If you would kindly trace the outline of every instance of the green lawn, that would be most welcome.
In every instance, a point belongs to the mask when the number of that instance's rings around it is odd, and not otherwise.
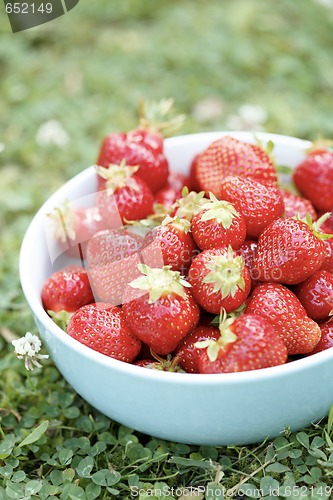
[[[23,365],[14,355],[10,339],[36,329],[20,288],[18,276],[18,255],[23,234],[33,215],[46,198],[66,180],[94,162],[101,139],[107,132],[135,127],[137,101],[140,96],[152,99],[174,97],[178,111],[187,115],[183,133],[209,130],[258,129],[310,139],[333,136],[332,103],[333,79],[332,49],[333,37],[333,0],[318,0],[269,2],[262,0],[132,0],[91,2],[82,0],[69,14],[41,27],[12,35],[2,2],[0,8],[0,183],[1,189],[0,210],[1,242],[0,257],[0,499],[106,499],[114,497],[167,498],[181,496],[180,487],[206,487],[206,499],[221,498],[221,488],[225,487],[234,496],[240,487],[248,492],[246,498],[311,498],[322,500],[330,497],[333,472],[332,422],[323,421],[297,434],[287,433],[274,441],[251,447],[197,447],[170,443],[145,436],[118,425],[97,412],[77,396],[60,375],[50,360],[29,376]],[[58,130],[55,144],[47,141],[49,121]],[[48,430],[43,422],[48,419]]]

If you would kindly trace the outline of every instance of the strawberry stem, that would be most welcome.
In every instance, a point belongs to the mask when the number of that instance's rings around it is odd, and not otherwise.
[[[320,229],[322,225],[331,215],[331,214],[332,213],[328,212],[324,214],[323,214],[320,218],[313,222],[309,213],[306,214],[305,218],[300,218],[297,214],[294,218],[303,222],[307,224],[310,229],[317,238],[321,240],[327,240],[333,237],[333,234],[329,234],[325,233]]]
[[[184,123],[185,119],[185,115],[178,115],[171,118],[173,104],[174,102],[172,98],[167,99],[163,99],[159,101],[146,101],[141,97],[138,104],[139,119],[140,126],[145,129],[157,132],[166,137],[173,135],[180,130]]]
[[[220,350],[225,350],[227,346],[233,343],[237,340],[237,337],[232,330],[231,327],[235,320],[235,318],[227,315],[225,309],[221,308],[219,319],[220,338],[216,340],[210,339],[203,341],[196,342],[194,345],[198,348],[207,348],[207,354],[211,362],[215,362],[218,357]]]

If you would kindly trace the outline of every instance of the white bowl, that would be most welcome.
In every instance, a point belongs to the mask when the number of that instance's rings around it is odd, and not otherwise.
[[[20,259],[20,276],[24,293],[33,313],[43,341],[56,365],[65,378],[80,395],[93,406],[109,417],[129,427],[147,434],[168,440],[193,444],[219,445],[248,444],[261,441],[267,437],[273,438],[287,428],[294,431],[318,421],[327,415],[333,400],[333,349],[280,366],[242,373],[214,375],[205,375],[159,372],[128,364],[109,358],[88,348],[70,337],[54,324],[42,307],[40,295],[43,282],[54,271],[45,234],[45,215],[67,199],[74,200],[91,193],[95,185],[95,169],[88,168],[64,185],[46,202],[33,219],[23,241]],[[250,133],[213,132],[181,136],[166,140],[165,148],[172,169],[187,173],[192,157],[222,135],[231,135],[245,141],[254,142],[254,135]],[[295,138],[258,132],[258,137],[265,142],[272,139],[275,144],[274,154],[278,163],[293,166],[302,160],[309,143]],[[56,265],[65,265],[66,261],[58,261]]]

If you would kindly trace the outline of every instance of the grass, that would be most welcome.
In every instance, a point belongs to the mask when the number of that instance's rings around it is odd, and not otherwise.
[[[63,499],[124,498],[186,498],[195,494],[207,499],[220,498],[224,487],[233,498],[245,492],[245,498],[330,498],[333,464],[332,418],[292,435],[287,429],[285,435],[257,446],[201,447],[183,445],[161,441],[120,426],[97,412],[76,395],[50,361],[30,375],[14,356],[10,339],[36,329],[20,289],[18,274],[18,255],[23,234],[34,213],[47,197],[67,179],[94,162],[101,139],[108,132],[136,126],[136,106],[139,96],[149,98],[174,97],[178,111],[188,115],[183,132],[240,128],[259,129],[311,139],[321,136],[333,137],[331,101],[333,77],[331,58],[333,4],[329,0],[298,2],[287,0],[272,3],[263,0],[205,1],[175,0],[114,2],[100,0],[96,3],[82,1],[69,14],[41,27],[13,35],[3,10],[0,14],[0,91],[0,183],[1,187],[0,310],[0,499],[59,498]],[[56,144],[45,140],[48,122],[57,127]]]

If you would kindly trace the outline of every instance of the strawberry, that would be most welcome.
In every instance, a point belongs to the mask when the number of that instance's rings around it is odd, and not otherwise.
[[[296,195],[286,190],[282,189],[279,191],[281,192],[284,204],[284,217],[293,217],[297,215],[301,218],[305,218],[308,213],[314,222],[317,218],[317,214],[311,202],[307,199]]]
[[[190,285],[182,279],[179,272],[171,270],[169,265],[162,268],[152,268],[144,264],[139,264],[138,267],[143,275],[136,279],[128,285],[126,293],[126,301],[123,305],[123,310],[127,321],[136,335],[155,352],[161,355],[165,355],[174,351],[180,342],[196,325],[199,319],[199,308],[188,289]]]
[[[52,222],[54,229],[53,235],[60,249],[68,255],[68,256],[83,260],[87,243],[92,236],[99,231],[108,228],[108,222],[101,215],[97,206],[75,208],[68,202],[61,207],[56,209],[51,213],[47,215]]]
[[[321,267],[322,270],[325,270],[330,272],[333,273],[333,238],[324,241],[326,251],[325,256],[325,258]]]
[[[167,188],[171,188],[175,190],[179,190],[181,192],[183,188],[189,184],[189,177],[184,174],[180,172],[174,171],[170,171],[169,174],[167,182],[165,186]]]
[[[331,210],[330,208],[330,214],[329,216],[322,225],[322,230],[326,233],[328,233],[333,234],[333,206]],[[320,217],[326,213],[319,210],[318,215]]]
[[[203,349],[198,363],[200,373],[221,373],[240,372],[270,367],[283,364],[287,361],[287,348],[270,322],[262,317],[250,314],[244,314],[236,319],[232,318],[222,320],[220,324],[220,336],[215,340],[207,340],[196,343],[197,347]]]
[[[191,264],[192,260],[199,251],[190,233],[189,232],[191,224],[185,219],[167,217],[163,221],[161,225],[151,229],[146,235],[143,242],[144,247],[148,246],[152,251],[155,247],[162,253],[164,265],[170,265],[172,270],[179,271],[184,274]]]
[[[113,133],[106,136],[101,145],[97,161],[98,165],[108,168],[110,164],[115,164],[120,163],[124,158],[131,165],[138,165],[139,169],[137,175],[148,185],[152,192],[156,192],[166,184],[168,178],[169,170],[168,161],[163,150],[163,136],[172,133],[180,127],[184,119],[183,115],[176,116],[172,120],[167,118],[173,104],[172,99],[164,99],[157,103],[156,102],[146,104],[142,101],[139,102],[140,123],[139,127],[127,133]]]
[[[254,260],[257,247],[257,243],[255,240],[247,239],[238,250],[237,253],[242,257],[247,268],[249,269],[252,283],[252,290],[258,283],[258,282],[254,277],[253,266],[253,262]]]
[[[139,353],[141,346],[141,342],[133,333],[127,324],[125,320],[123,312],[119,307],[104,303],[99,302],[84,306],[76,311],[71,318],[67,328],[67,332],[70,336],[86,346],[107,356],[126,362],[131,363]]]
[[[180,343],[175,353],[175,357],[179,365],[188,373],[199,373],[199,359],[203,350],[195,346],[196,342],[212,339],[217,340],[220,336],[220,332],[218,328],[213,326],[198,325],[195,329],[186,336]]]
[[[333,347],[333,321],[329,319],[329,321],[322,323],[319,324],[319,325],[321,332],[321,336],[320,340],[313,350],[309,353],[310,355],[323,351],[332,347]]]
[[[151,136],[141,131],[136,131],[127,133],[113,133],[105,137],[102,143],[97,161],[97,165],[108,168],[110,164],[118,164],[125,158],[128,164],[140,166],[139,167],[137,176],[148,185],[152,192],[156,192],[164,186],[167,181],[169,170],[168,161],[164,154],[159,141],[153,142]]]
[[[154,203],[165,207],[171,207],[181,196],[181,190],[177,190],[173,188],[164,187],[157,192],[155,196]]]
[[[246,313],[258,315],[265,318],[270,321],[286,345],[290,355],[307,353],[312,351],[319,341],[321,333],[318,324],[308,317],[304,308],[294,293],[284,286],[276,283],[264,283],[257,286],[252,293],[247,306]]]
[[[332,311],[333,315],[333,274],[324,270],[318,270],[311,276],[295,287],[294,292],[295,293],[305,309],[309,317],[317,321],[320,320],[326,320]]]
[[[169,174],[168,179],[166,184],[163,188],[156,192],[155,197],[155,203],[166,206],[167,207],[171,207],[181,196],[182,190],[185,186],[189,184],[188,178],[183,173],[171,171]]]
[[[90,303],[94,301],[94,297],[91,288],[87,272],[82,266],[72,265],[55,272],[47,279],[43,285],[41,295],[43,306],[45,310],[57,313],[64,310],[71,313],[74,312],[82,306]]]
[[[273,221],[282,215],[284,210],[284,205],[281,193],[277,187],[270,185],[265,185],[251,178],[237,177],[230,176],[223,179],[220,185],[220,198],[226,200],[233,204],[238,211],[242,214],[246,222],[247,236],[250,238],[257,238],[264,229]]]
[[[278,180],[276,172],[272,161],[266,152],[258,145],[250,144],[228,136],[224,136],[209,145],[199,156],[195,170],[195,175],[200,189],[206,192],[212,192],[217,198],[221,198],[220,186],[224,178],[228,176],[239,176],[253,179],[263,183],[277,185]]]
[[[309,199],[317,210],[328,211],[332,210],[333,206],[333,152],[324,146],[313,147],[308,153],[306,157],[301,163],[297,165],[294,171],[293,178],[295,185],[304,196]]]
[[[243,216],[237,211],[233,205],[225,201],[220,201],[210,192],[210,200],[200,207],[200,211],[192,218],[191,227],[194,240],[201,250],[231,245],[233,249],[238,249],[244,241],[246,236],[246,225]]]
[[[88,271],[93,290],[95,295],[100,301],[109,303],[114,305],[118,305],[122,303],[124,289],[127,284],[139,275],[137,264],[141,261],[139,251],[142,249],[143,237],[122,228],[118,229],[101,231],[92,237],[87,246],[87,250],[86,254]]]
[[[250,292],[251,284],[250,274],[241,256],[238,256],[231,246],[227,247],[205,250],[194,258],[190,267],[188,278],[189,283],[192,285],[192,294],[200,306],[210,313],[218,314],[222,307],[228,312],[236,310],[245,300]]]
[[[330,237],[320,231],[320,226],[323,220],[319,220],[313,223],[307,214],[306,221],[295,218],[278,219],[272,222],[262,233],[259,238],[256,256],[253,265],[254,277],[265,282],[278,282],[286,284],[296,284],[300,283],[306,279],[322,266],[326,255],[326,250],[324,240]]]
[[[127,166],[124,160],[118,165],[109,165],[108,169],[101,167],[98,168],[98,174],[106,181],[103,190],[98,191],[97,196],[97,205],[104,220],[108,221],[114,227],[119,227],[119,216],[122,221],[143,219],[153,212],[153,196],[151,190],[144,181],[135,174],[138,167]]]
[[[200,187],[197,176],[197,167],[200,156],[201,153],[197,153],[193,158],[190,166],[189,183],[189,188],[192,190],[200,192]]]

